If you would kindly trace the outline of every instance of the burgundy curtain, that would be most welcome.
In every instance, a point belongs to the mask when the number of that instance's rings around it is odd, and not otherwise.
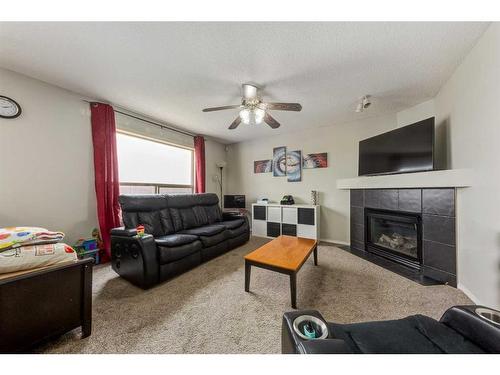
[[[203,136],[195,136],[194,139],[195,164],[195,193],[205,193],[205,142]]]
[[[91,103],[91,117],[94,157],[95,187],[97,203],[97,211],[100,230],[104,246],[105,254],[103,261],[109,261],[110,257],[110,229],[120,226],[119,214],[120,210],[118,201],[119,189],[118,166],[117,157],[116,134],[114,110],[110,105],[99,103]]]

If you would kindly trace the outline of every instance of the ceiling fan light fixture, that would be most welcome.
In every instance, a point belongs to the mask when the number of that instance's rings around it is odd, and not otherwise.
[[[264,110],[260,108],[255,108],[254,111],[255,118],[255,122],[256,124],[260,124],[262,123],[265,116],[265,110]]]
[[[239,115],[242,122],[247,125],[252,124],[260,124],[264,121],[265,111],[259,108],[251,109],[245,108],[240,111]]]
[[[237,105],[228,105],[216,107],[211,107],[202,109],[203,112],[211,112],[224,110],[239,109],[238,115],[233,121],[228,128],[230,130],[234,130],[242,123],[246,125],[258,125],[264,123],[273,129],[280,128],[280,124],[267,110],[274,111],[290,111],[299,112],[303,109],[300,103],[277,102],[264,102],[258,94],[260,88],[253,84],[247,83],[243,85],[243,94],[241,104]]]
[[[240,111],[239,115],[242,122],[247,125],[250,124],[250,110],[245,108]]]

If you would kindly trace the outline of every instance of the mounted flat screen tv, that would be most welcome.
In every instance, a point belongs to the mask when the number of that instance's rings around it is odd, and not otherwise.
[[[434,117],[397,129],[363,140],[359,142],[359,155],[358,176],[372,175],[406,173],[426,171],[430,171],[434,169]]]

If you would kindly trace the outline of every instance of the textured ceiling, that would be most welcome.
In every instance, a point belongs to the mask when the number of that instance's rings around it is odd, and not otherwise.
[[[0,23],[0,66],[25,74],[95,99],[109,102],[191,131],[211,136],[228,143],[305,129],[325,126],[403,109],[433,97],[487,27],[488,23],[262,23]],[[209,106],[239,104],[242,82],[254,82],[264,87],[262,94],[265,100],[299,102],[304,106],[301,113],[273,111],[273,116],[283,125],[274,131],[266,125],[242,125],[233,131],[226,129],[237,115],[237,109],[203,114],[200,109]],[[370,110],[360,114],[354,112],[356,100],[364,94],[372,94],[374,103]]]

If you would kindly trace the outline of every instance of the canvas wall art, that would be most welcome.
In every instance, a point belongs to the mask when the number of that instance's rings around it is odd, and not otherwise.
[[[283,147],[277,147],[273,149],[273,153],[272,166],[273,176],[277,177],[286,176],[287,171],[286,170],[286,147],[282,146]]]
[[[272,160],[270,159],[266,160],[264,160],[254,161],[254,173],[268,173],[272,172]]]
[[[303,158],[303,168],[306,169],[321,168],[325,168],[328,166],[328,162],[327,153],[314,153],[310,154],[305,154]]]
[[[286,166],[287,180],[290,182],[297,182],[301,181],[302,160],[301,151],[291,151],[286,154]]]

